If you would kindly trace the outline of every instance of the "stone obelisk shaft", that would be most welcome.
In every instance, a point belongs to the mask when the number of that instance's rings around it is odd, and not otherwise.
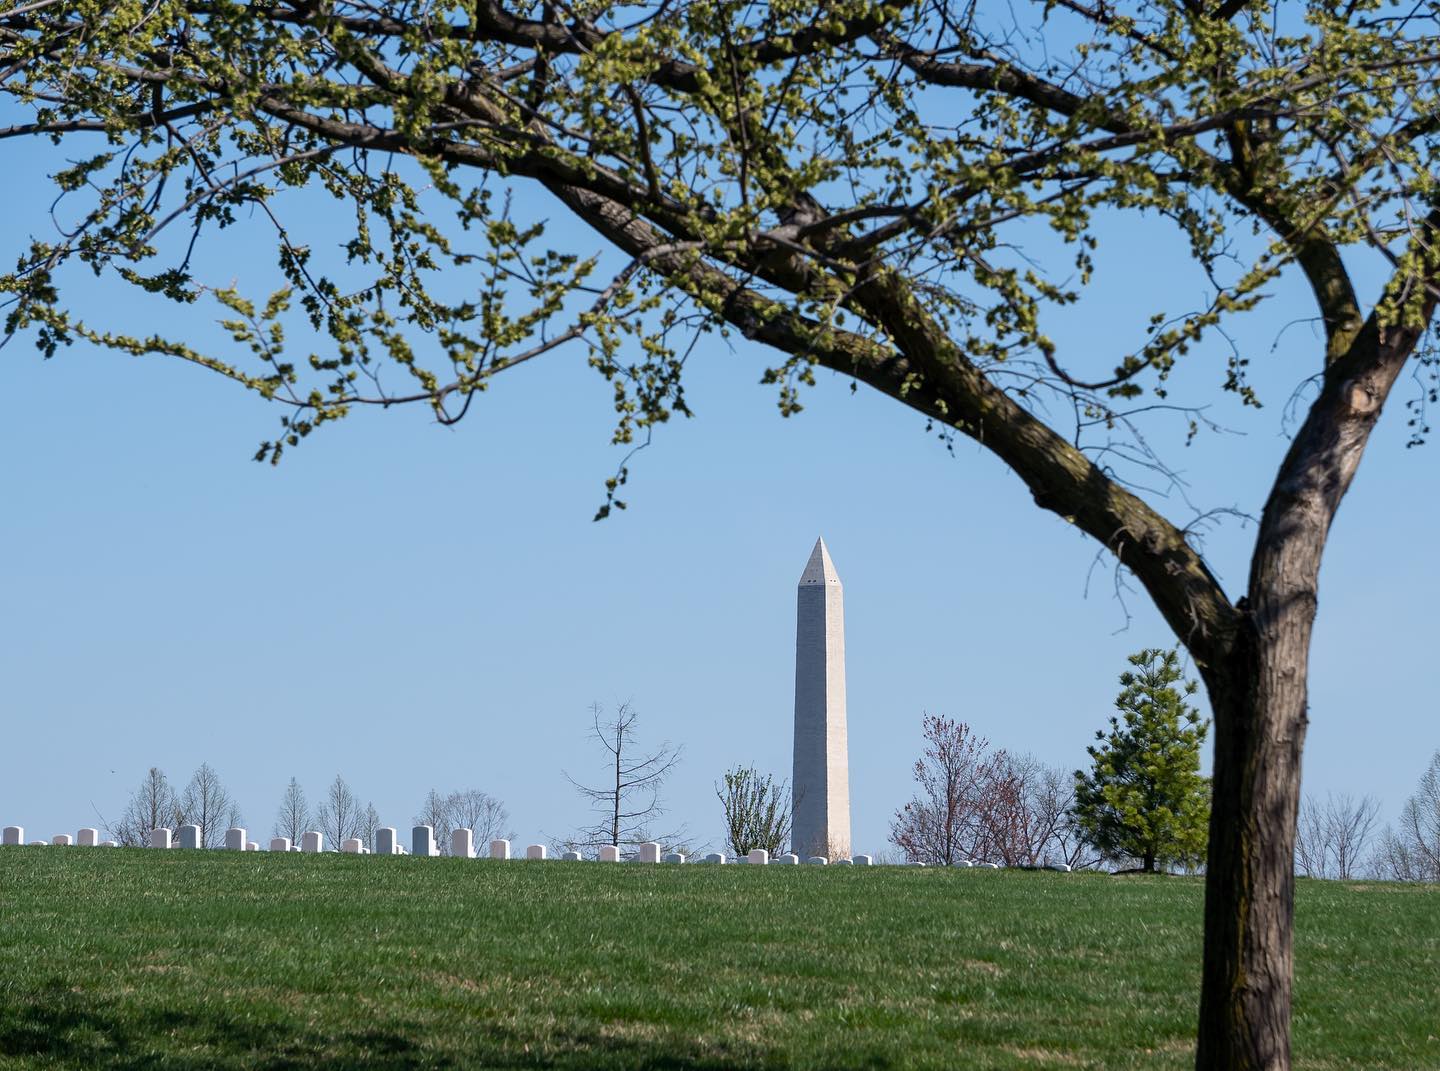
[[[851,852],[844,644],[843,589],[823,540],[818,540],[798,585],[797,608],[796,677],[792,788],[793,794],[793,847],[803,858],[810,855],[848,857]]]

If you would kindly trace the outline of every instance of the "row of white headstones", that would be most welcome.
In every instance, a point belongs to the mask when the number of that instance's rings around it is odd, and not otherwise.
[[[361,854],[439,856],[433,827],[423,825],[412,828],[411,847],[407,850],[400,842],[396,828],[386,826],[375,830],[373,853],[360,838],[345,839],[340,850],[346,854]],[[202,847],[200,826],[188,823],[175,830],[160,827],[149,834],[149,848],[197,849]],[[325,836],[319,831],[304,832],[298,845],[285,837],[273,837],[268,845],[271,852],[323,853]],[[96,828],[83,828],[73,838],[68,834],[56,835],[51,841],[33,840],[31,845],[117,847],[116,840],[100,840]],[[657,841],[639,844],[636,861],[654,863],[686,863],[687,857],[679,852],[663,853]],[[718,864],[730,862],[766,865],[772,861],[766,849],[754,849],[746,855],[729,857],[724,853],[709,853],[699,861]],[[451,833],[451,856],[463,858],[477,858],[472,829],[459,828]],[[225,849],[237,851],[259,851],[258,843],[248,840],[248,830],[234,826],[225,832]],[[6,826],[0,834],[0,844],[11,846],[25,844],[23,826]],[[512,847],[510,840],[499,839],[489,842],[490,859],[511,859]],[[621,848],[613,844],[599,847],[597,862],[620,862]],[[525,858],[543,860],[549,857],[547,846],[533,843],[525,848]],[[837,865],[873,865],[873,857],[864,854],[837,860]],[[789,853],[774,857],[775,864],[798,864],[803,860],[797,854]],[[803,859],[806,864],[826,865],[831,861],[822,855]],[[566,851],[560,858],[566,861],[583,861],[579,851]]]

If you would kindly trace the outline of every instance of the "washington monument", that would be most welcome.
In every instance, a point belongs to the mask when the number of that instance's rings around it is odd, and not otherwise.
[[[792,788],[793,794],[793,850],[802,856],[821,855],[839,858],[851,855],[843,609],[843,588],[822,538],[818,540],[800,579],[797,596],[796,679]]]

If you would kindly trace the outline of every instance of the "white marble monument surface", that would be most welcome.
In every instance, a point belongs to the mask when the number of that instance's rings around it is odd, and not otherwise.
[[[57,846],[72,846],[73,837],[69,834],[58,834],[53,837],[51,843]]]
[[[545,860],[547,857],[547,846],[539,844],[532,844],[527,847],[526,852],[526,858],[532,860]]]
[[[98,830],[92,827],[87,827],[77,830],[76,844],[80,846],[98,846],[100,841]]]
[[[3,841],[0,842],[7,846],[18,846],[24,844],[24,831],[23,827],[17,826],[6,826],[3,830]]]
[[[598,857],[598,861],[605,862],[618,862],[620,859],[620,849],[618,845],[602,845],[599,850]]]
[[[324,838],[322,833],[318,831],[308,831],[302,835],[301,842],[301,851],[308,853],[322,853]]]
[[[178,829],[178,847],[182,849],[198,849],[202,847],[200,836],[200,827],[195,824],[183,824]]]
[[[769,854],[767,850],[762,848],[757,848],[751,850],[748,854],[748,861],[750,864],[765,865],[769,864]]]
[[[397,832],[394,827],[379,827],[374,832],[375,854],[392,855],[399,854],[398,850],[399,846]]]
[[[473,838],[473,832],[470,828],[461,827],[452,831],[451,838],[451,856],[468,859],[475,857]]]
[[[643,863],[659,863],[661,855],[661,845],[656,842],[644,842],[639,845],[639,861]]]
[[[172,845],[172,833],[171,829],[165,827],[161,827],[151,831],[149,839],[149,848],[169,849]]]
[[[417,825],[412,828],[412,837],[411,854],[420,857],[429,857],[435,855],[436,851],[433,826],[427,825]]]
[[[290,851],[291,843],[288,837],[275,837],[271,839],[269,849],[272,852],[286,852]]]
[[[507,839],[498,839],[490,841],[490,857],[493,859],[501,859],[508,860],[511,856],[511,842]]]
[[[850,855],[850,817],[846,707],[843,588],[823,539],[818,539],[798,584],[792,786],[792,842],[795,852],[806,857],[821,855],[844,857]]]
[[[225,832],[225,850],[245,851],[248,835],[247,829],[240,827],[232,827]]]

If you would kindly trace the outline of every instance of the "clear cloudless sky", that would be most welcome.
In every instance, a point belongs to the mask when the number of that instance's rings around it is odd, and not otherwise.
[[[967,440],[948,452],[911,411],[825,372],[797,418],[779,418],[772,389],[756,385],[769,355],[708,336],[691,358],[689,396],[698,418],[671,422],[631,464],[630,508],[597,525],[590,520],[620,456],[610,445],[610,388],[571,350],[502,376],[457,428],[439,428],[423,410],[360,413],[317,435],[273,469],[249,460],[259,439],[273,437],[279,412],[207,372],[158,359],[127,359],[80,345],[45,363],[24,338],[0,351],[0,821],[45,838],[114,817],[151,764],[181,785],[202,761],[215,766],[262,840],[292,775],[316,803],[337,772],[392,825],[408,827],[428,788],[481,787],[504,800],[521,841],[564,835],[586,820],[585,805],[565,778],[603,778],[599,750],[586,739],[590,703],[634,702],[645,746],[668,740],[685,748],[665,799],[697,843],[719,844],[722,823],[712,784],[736,762],[789,775],[796,582],[817,535],[824,535],[845,586],[853,827],[856,850],[883,851],[892,814],[908,797],[924,711],[961,717],[996,744],[1074,769],[1111,709],[1127,653],[1174,641],[1137,586],[1117,598],[1113,571],[1088,539],[1036,506],[1013,473]],[[1340,514],[1326,559],[1312,665],[1306,791],[1376,793],[1392,819],[1440,742],[1434,676],[1440,445],[1407,451],[1402,384]],[[1185,478],[1190,503],[1257,513],[1286,442],[1285,398],[1317,365],[1311,305],[1290,278],[1236,331],[1267,405],[1257,413],[1218,391],[1225,351],[1206,345],[1176,378],[1176,396],[1202,397],[1231,433],[1185,446],[1179,422],[1153,426],[1151,438]],[[1112,366],[1156,308],[1178,313],[1205,300],[1182,254],[1152,223],[1116,222],[1101,253],[1099,282],[1055,323],[1062,356]],[[141,303],[130,290],[70,274],[87,318],[136,330],[166,325],[214,340],[211,311]],[[28,234],[49,237],[50,158],[28,149],[12,157],[0,250],[13,257]],[[201,251],[201,272],[263,294],[272,282],[265,225],[252,219]],[[1232,518],[1211,531],[1204,548],[1233,595],[1243,589],[1253,528]],[[341,239],[333,208],[303,206],[319,255]],[[600,244],[552,206],[533,206],[556,217],[556,238],[586,253]],[[1173,493],[1159,504],[1181,522],[1193,514]]]

